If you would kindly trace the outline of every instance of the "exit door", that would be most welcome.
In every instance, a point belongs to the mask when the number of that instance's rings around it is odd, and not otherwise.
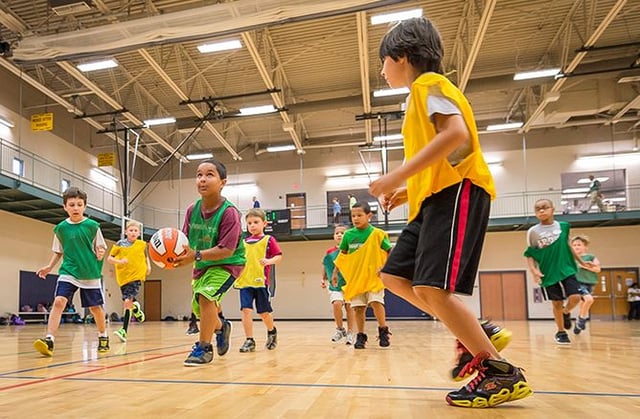
[[[143,310],[147,321],[160,321],[162,311],[161,307],[162,297],[162,282],[159,280],[148,280],[144,282],[144,293],[143,297],[144,299]]]
[[[291,229],[302,229],[306,228],[306,193],[297,193],[293,194],[286,194],[286,204],[288,209],[290,209],[291,225]]]
[[[635,268],[614,268],[610,269],[602,269],[598,276],[598,283],[594,285],[592,292],[594,298],[594,302],[590,310],[591,316],[609,319],[621,319],[628,314],[627,289],[629,284],[638,281],[638,270]]]

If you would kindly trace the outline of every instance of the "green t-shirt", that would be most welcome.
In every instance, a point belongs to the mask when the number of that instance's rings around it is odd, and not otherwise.
[[[334,287],[331,282],[332,275],[335,269],[335,260],[340,252],[340,249],[337,247],[333,247],[328,249],[323,259],[323,266],[326,274],[329,290],[334,291],[341,291],[346,282],[344,278],[340,272],[338,272],[337,277],[337,286]]]
[[[54,227],[54,232],[62,247],[63,253],[63,260],[59,272],[60,275],[69,275],[78,280],[89,280],[101,278],[103,261],[97,259],[95,251],[95,242],[99,228],[99,224],[96,221],[86,218],[78,223],[70,223],[66,219]]]
[[[564,279],[577,273],[577,268],[576,264],[569,241],[569,235],[570,227],[569,223],[554,221],[553,225],[546,225],[538,224],[530,228],[527,234],[529,247],[524,252],[524,257],[532,257],[537,263],[540,270],[544,275],[541,279],[541,287],[547,287],[556,284]]]
[[[361,247],[369,237],[373,231],[375,227],[369,224],[366,228],[362,229],[354,227],[346,230],[340,244],[340,251],[347,253],[352,253]],[[381,244],[381,249],[388,252],[392,247],[392,246],[386,234]]]
[[[578,266],[578,270],[576,276],[577,280],[581,283],[588,284],[596,284],[598,281],[598,277],[597,273],[588,270]],[[592,262],[596,257],[591,254],[581,254],[581,259],[586,262]]]

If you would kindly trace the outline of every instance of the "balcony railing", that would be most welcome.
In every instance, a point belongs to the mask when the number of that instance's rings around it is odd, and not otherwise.
[[[16,179],[21,182],[61,196],[63,179],[87,192],[89,207],[118,218],[122,216],[123,200],[121,194],[103,186],[90,179],[78,175],[14,144],[0,139],[0,174]],[[535,201],[542,198],[550,199],[555,203],[557,213],[570,212],[578,213],[586,210],[589,204],[586,198],[581,201],[581,209],[571,209],[561,204],[561,191],[551,191],[547,190],[500,194],[492,204],[491,219],[511,217],[527,217],[532,215]],[[154,229],[169,226],[181,226],[185,213],[184,209],[163,209],[140,205],[132,211],[131,217],[144,223],[146,227]],[[311,205],[304,208],[304,219],[298,221],[306,228],[325,228],[332,225],[332,208],[327,205]],[[612,212],[628,210],[640,210],[640,185],[628,185],[625,191],[626,201],[624,206],[608,204],[605,209]],[[390,224],[401,224],[406,222],[408,214],[406,205],[392,210],[387,219]],[[22,161],[23,172],[17,175],[13,169],[14,157]],[[383,222],[383,214],[375,212],[377,222]],[[346,211],[340,218],[343,223],[349,222]],[[372,206],[378,205],[374,201]]]

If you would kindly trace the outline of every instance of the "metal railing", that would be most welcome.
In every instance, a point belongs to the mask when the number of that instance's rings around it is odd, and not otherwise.
[[[88,206],[104,213],[120,218],[122,214],[123,202],[121,194],[105,187],[92,180],[78,175],[14,144],[0,139],[0,174],[4,175],[57,195],[61,195],[63,179],[84,190],[88,196]],[[561,202],[561,191],[547,190],[500,194],[492,204],[491,218],[496,219],[504,217],[525,217],[533,215],[534,201],[543,198],[551,199],[554,203],[558,214],[569,211]],[[131,217],[143,222],[146,227],[154,229],[169,226],[180,226],[184,218],[185,209],[164,209],[141,205],[133,210]],[[325,228],[333,224],[332,209],[329,205],[311,205],[304,208],[304,228]],[[606,211],[640,210],[640,185],[628,185],[625,190],[626,206],[606,205]],[[406,221],[408,216],[407,206],[403,206],[393,210],[388,216],[389,223],[399,225]],[[22,162],[23,172],[17,175],[13,170],[14,158]],[[341,216],[342,223],[348,223],[348,213]],[[377,222],[383,222],[383,214],[375,214]],[[580,202],[588,206],[586,198]],[[582,212],[576,209],[568,212]]]

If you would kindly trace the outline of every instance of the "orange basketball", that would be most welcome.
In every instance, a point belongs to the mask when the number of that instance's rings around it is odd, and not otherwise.
[[[181,231],[175,228],[161,228],[152,235],[149,244],[149,254],[152,261],[161,268],[166,269],[173,269],[175,258],[185,253],[184,246],[188,246],[189,242],[187,236]]]

